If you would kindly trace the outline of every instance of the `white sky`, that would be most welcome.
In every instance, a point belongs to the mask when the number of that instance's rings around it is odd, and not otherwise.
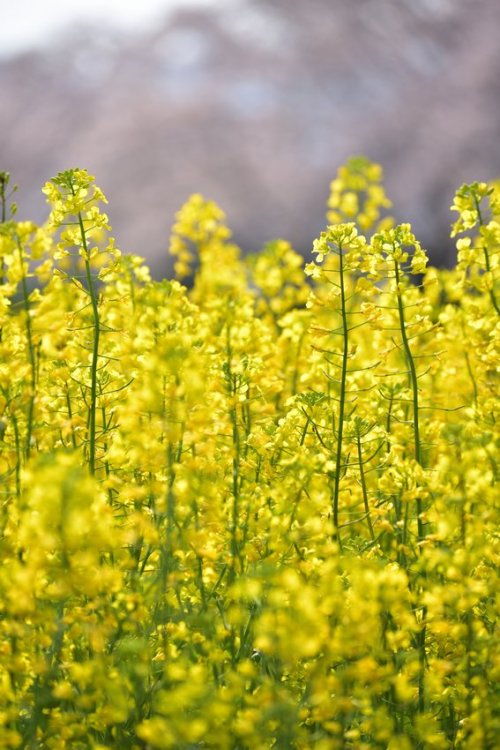
[[[104,25],[113,25],[130,30],[147,27],[168,11],[180,6],[215,4],[216,0],[0,0],[0,57],[38,46],[70,24],[77,21],[94,22]]]

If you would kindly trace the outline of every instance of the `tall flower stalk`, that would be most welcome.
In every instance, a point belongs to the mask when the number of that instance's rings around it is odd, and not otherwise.
[[[77,212],[78,224],[80,232],[81,245],[83,250],[82,256],[84,260],[87,286],[91,301],[93,324],[92,355],[90,370],[91,383],[90,392],[89,417],[89,447],[88,452],[90,473],[95,475],[96,465],[96,424],[97,402],[97,372],[98,368],[100,335],[101,329],[97,294],[91,268],[89,251],[87,239],[87,235],[81,210]],[[70,181],[70,188],[73,196],[76,197],[75,185]]]
[[[418,377],[415,359],[410,343],[409,323],[406,317],[406,306],[404,292],[407,281],[404,270],[417,274],[425,273],[427,256],[411,231],[410,225],[404,224],[375,235],[372,242],[374,254],[378,259],[381,272],[385,272],[392,287],[396,302],[397,316],[404,359],[406,366],[410,392],[411,420],[413,435],[413,457],[417,466],[423,470],[422,440],[420,426],[420,402]],[[420,607],[420,617],[419,630],[416,637],[419,660],[418,691],[418,710],[422,713],[425,709],[426,632],[427,606]],[[422,495],[422,489],[417,485],[415,492],[417,532],[417,555],[423,554],[426,536]],[[413,335],[419,336],[433,327],[426,322],[424,316],[419,316],[413,327]],[[408,516],[405,520],[405,527],[408,522]]]
[[[340,358],[340,363],[326,359],[334,368],[340,369],[339,378],[328,377],[337,387],[337,394],[334,398],[337,405],[334,413],[335,463],[331,503],[334,532],[338,537],[341,479],[347,469],[344,451],[344,431],[349,403],[354,403],[356,396],[351,393],[347,383],[349,369],[348,364],[354,353],[350,349],[350,330],[352,326],[349,320],[350,312],[348,305],[351,297],[347,285],[348,275],[359,268],[361,257],[366,245],[365,237],[359,235],[354,223],[329,226],[314,243],[313,250],[317,255],[316,262],[306,265],[306,272],[314,279],[324,281],[331,290],[331,295],[324,303],[326,311],[331,310],[340,318],[340,325],[330,329],[323,329],[324,334],[340,340],[340,346],[333,344],[333,350],[323,349],[324,354]],[[329,256],[329,260],[324,267],[319,265]]]
[[[87,403],[87,458],[90,474],[95,475],[97,468],[97,424],[98,402],[98,376],[100,353],[100,339],[102,328],[100,317],[98,294],[92,265],[100,254],[99,246],[90,244],[96,242],[101,229],[109,229],[107,216],[99,210],[98,203],[106,200],[102,191],[94,185],[94,178],[84,170],[74,169],[60,173],[43,188],[52,206],[51,225],[55,228],[64,227],[61,233],[55,258],[62,259],[70,256],[70,248],[76,247],[84,269],[85,289],[90,299],[92,340],[91,345],[90,378],[89,397]],[[73,277],[73,281],[82,290],[81,285]]]
[[[27,282],[27,262],[22,242],[17,232],[15,239],[18,253],[21,279],[21,284],[22,302],[24,310],[25,319],[26,345],[30,368],[30,389],[28,401],[28,408],[25,447],[25,451],[26,461],[30,456],[33,427],[33,422],[36,393],[37,368],[35,348]]]

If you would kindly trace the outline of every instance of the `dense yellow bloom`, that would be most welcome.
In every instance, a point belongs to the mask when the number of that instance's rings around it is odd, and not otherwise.
[[[327,216],[328,221],[332,224],[347,221],[355,220],[363,232],[375,227],[379,221],[382,210],[388,208],[392,205],[385,193],[382,183],[383,173],[380,165],[375,164],[364,157],[358,156],[350,159],[346,164],[339,168],[337,177],[331,182]],[[381,228],[391,224],[391,219],[387,217],[382,220]]]
[[[479,183],[461,187],[456,197],[458,263],[451,272],[427,268],[427,257],[409,225],[380,218],[388,204],[379,166],[358,157],[341,168],[331,187],[327,227],[313,243],[313,260],[305,263],[285,240],[275,240],[247,259],[233,242],[221,208],[195,194],[178,213],[170,244],[178,277],[191,277],[190,289],[175,280],[154,281],[141,257],[122,255],[110,237],[103,193],[84,169],[63,171],[43,188],[52,210],[44,228],[10,218],[0,226],[1,281],[0,286],[0,656],[0,746],[67,750],[162,748],[365,750],[386,747],[392,750],[494,748],[498,730],[494,692],[498,677],[495,636],[497,573],[498,368],[500,341],[498,298],[500,203],[498,186]],[[0,199],[7,182],[0,174]],[[32,289],[35,274],[43,284]]]

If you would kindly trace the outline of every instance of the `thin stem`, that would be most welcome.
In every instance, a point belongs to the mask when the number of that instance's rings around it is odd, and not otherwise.
[[[16,466],[15,470],[16,492],[16,496],[19,501],[21,494],[21,442],[19,432],[19,428],[17,419],[11,410],[11,417],[13,426],[16,450]]]
[[[417,463],[422,465],[419,420],[418,380],[415,365],[407,335],[402,293],[400,282],[400,271],[398,261],[394,260],[397,301],[402,340],[410,378],[412,394],[414,433],[414,455]],[[421,610],[422,619],[421,629],[417,635],[417,645],[419,656],[418,694],[418,710],[421,715],[425,709],[425,687],[424,682],[426,659],[426,623],[427,607],[423,606]],[[421,498],[417,492],[416,502],[417,506],[417,516],[418,550],[422,551],[421,543],[426,538],[422,516],[423,510]]]
[[[489,295],[492,302],[493,306],[496,311],[499,316],[500,314],[500,307],[497,301],[495,293],[493,287],[489,291]],[[485,259],[485,263],[487,272],[491,273],[491,267],[490,262],[489,255],[486,244],[484,244],[483,248]]]
[[[341,304],[342,330],[343,349],[342,352],[342,365],[340,381],[339,407],[336,456],[335,479],[333,493],[333,524],[336,536],[339,524],[339,505],[340,473],[342,458],[343,428],[344,424],[346,379],[347,379],[348,351],[349,340],[348,335],[348,324],[346,310],[346,302],[342,248],[339,243],[339,261]]]
[[[1,212],[0,221],[3,225],[6,221],[7,211],[7,195],[6,191],[9,180],[9,176],[8,173],[0,172],[0,210]],[[0,262],[0,285],[4,285],[5,263],[3,255]],[[0,343],[2,340],[3,330],[0,326]]]
[[[71,427],[71,437],[74,450],[77,448],[77,445],[74,425],[73,422],[73,416],[71,404],[71,400],[69,390],[69,386],[66,382],[66,403],[68,412],[68,416]]]
[[[236,572],[236,561],[239,559],[241,565],[241,554],[238,543],[238,526],[240,498],[240,470],[241,450],[237,411],[236,410],[236,396],[237,392],[235,378],[231,369],[232,348],[231,343],[231,334],[230,327],[228,324],[227,329],[227,363],[225,373],[228,393],[230,400],[229,415],[232,428],[232,443],[233,447],[232,470],[232,492],[233,498],[231,528],[232,577],[234,577]]]
[[[478,215],[478,220],[480,227],[484,226],[484,222],[479,202],[476,195],[474,193],[473,197],[476,208]],[[493,306],[496,311],[499,316],[500,314],[500,307],[497,301],[495,293],[493,288],[489,290],[489,295],[492,302]],[[491,273],[491,267],[489,255],[486,243],[482,247],[484,253],[486,270],[489,273]]]
[[[99,355],[100,321],[97,296],[91,270],[86,233],[81,212],[78,212],[78,222],[84,255],[86,279],[91,302],[93,317],[93,336],[91,370],[91,389],[89,409],[89,422],[88,426],[89,436],[89,471],[94,476],[96,467],[96,422],[97,400],[97,371]],[[76,194],[71,183],[71,190],[74,196]]]
[[[9,177],[8,173],[0,172],[0,210],[1,212],[0,221],[3,225],[6,221],[7,211],[7,186],[9,181]],[[2,256],[0,270],[0,285],[3,285],[4,281],[5,265],[4,259]],[[1,328],[0,330],[0,336],[1,334]]]
[[[400,271],[398,262],[395,259],[395,276],[399,318],[403,347],[408,368],[410,379],[412,394],[413,417],[414,431],[414,456],[417,463],[422,465],[420,433],[419,420],[419,408],[418,381],[415,364],[412,354],[407,335],[402,294],[400,283]],[[420,542],[424,539],[425,535],[422,517],[421,517],[423,510],[421,497],[417,497],[417,515],[418,541]]]
[[[371,540],[374,541],[375,537],[372,523],[370,513],[364,469],[362,456],[361,439],[359,432],[357,435],[357,451],[359,464],[360,480],[362,491],[364,507],[367,521],[370,533]]]
[[[26,459],[29,459],[31,446],[36,385],[36,363],[35,348],[33,342],[33,335],[28,294],[24,264],[23,250],[19,238],[17,238],[17,245],[19,254],[21,270],[21,281],[23,304],[25,315],[26,334],[29,360],[31,369],[30,392],[30,396],[28,408],[27,425],[25,452]]]

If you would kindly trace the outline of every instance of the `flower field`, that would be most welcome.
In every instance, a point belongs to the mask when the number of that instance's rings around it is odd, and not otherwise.
[[[0,173],[0,545],[0,747],[56,750],[279,749],[352,750],[495,749],[500,735],[498,700],[499,661],[495,633],[498,555],[496,517],[499,432],[500,250],[500,185],[480,183],[461,186],[452,204],[458,259],[454,270],[434,270],[408,224],[393,224],[379,166],[357,156],[340,169],[331,187],[326,224],[306,262],[284,239],[271,242],[258,254],[242,258],[218,206],[196,194],[179,210],[170,241],[177,279],[154,281],[140,256],[121,254],[110,236],[104,196],[84,169],[63,172],[44,186],[51,213],[44,227],[16,219],[8,173]]]

